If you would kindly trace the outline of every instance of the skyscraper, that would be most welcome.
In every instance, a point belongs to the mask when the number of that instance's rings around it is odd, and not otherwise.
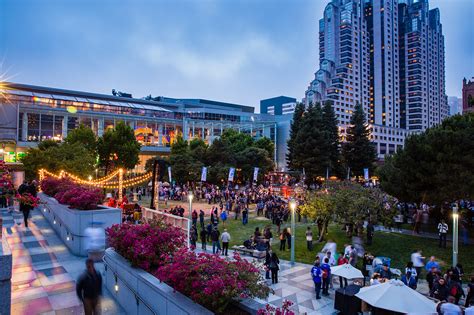
[[[429,10],[428,0],[332,0],[326,6],[323,17],[319,22],[319,67],[305,94],[305,103],[332,100],[342,134],[349,123],[352,110],[357,102],[362,103],[372,130],[372,138],[377,145],[379,156],[392,152],[403,145],[404,137],[410,132],[421,131],[440,122],[449,114],[445,92],[444,55],[444,40],[438,9]]]

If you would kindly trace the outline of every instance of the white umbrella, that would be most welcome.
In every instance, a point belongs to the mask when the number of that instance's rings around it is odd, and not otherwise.
[[[357,279],[364,278],[362,272],[358,269],[349,264],[344,264],[337,266],[331,267],[331,274],[333,275],[342,277],[348,279]]]
[[[391,280],[384,283],[361,288],[361,290],[355,295],[359,298],[374,307],[387,310],[408,314],[437,314],[436,309],[436,304],[426,297],[405,285],[400,280]]]

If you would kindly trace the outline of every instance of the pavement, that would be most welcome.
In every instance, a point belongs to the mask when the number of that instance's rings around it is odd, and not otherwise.
[[[7,240],[12,252],[13,265],[12,276],[12,301],[11,313],[17,315],[23,314],[27,315],[40,314],[84,314],[83,307],[75,292],[76,280],[85,269],[85,258],[72,255],[64,244],[57,236],[49,224],[38,210],[31,211],[28,229],[24,227],[22,214],[18,212],[9,213],[6,209],[0,209],[3,220],[3,235]],[[101,303],[102,315],[126,314],[104,288],[104,295]],[[96,263],[96,269],[104,275],[104,269],[103,263]]]

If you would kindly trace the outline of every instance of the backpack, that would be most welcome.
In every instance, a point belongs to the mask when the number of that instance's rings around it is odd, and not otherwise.
[[[450,295],[454,297],[456,297],[458,294],[458,290],[456,285],[453,285],[450,290]]]
[[[322,272],[322,278],[325,279],[328,277],[328,273],[327,270],[323,269]]]

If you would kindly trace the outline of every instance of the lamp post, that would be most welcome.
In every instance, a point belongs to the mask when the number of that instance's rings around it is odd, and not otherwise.
[[[192,218],[192,209],[193,193],[190,191],[188,194],[189,205],[188,218],[188,247],[190,247],[190,239],[191,235],[190,233]]]
[[[293,198],[290,202],[291,218],[291,264],[294,265],[295,261],[295,232],[296,234],[295,225],[295,218],[296,202]]]
[[[453,207],[453,239],[452,244],[453,248],[452,265],[452,266],[456,266],[458,262],[458,228],[459,220],[458,207],[456,203]]]

